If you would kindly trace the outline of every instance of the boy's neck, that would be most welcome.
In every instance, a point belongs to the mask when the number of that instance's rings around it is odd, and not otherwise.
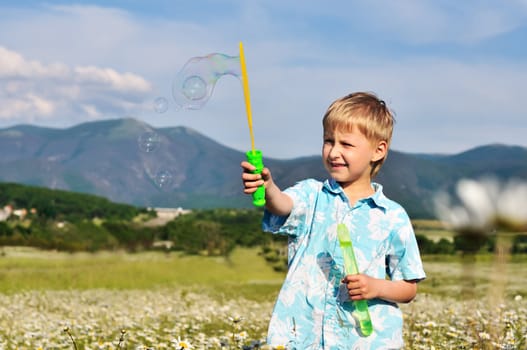
[[[340,183],[341,186],[349,201],[352,206],[359,200],[373,195],[375,191],[371,183],[371,179],[349,183]]]

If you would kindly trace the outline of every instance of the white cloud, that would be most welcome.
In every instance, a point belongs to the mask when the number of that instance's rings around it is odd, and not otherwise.
[[[120,73],[112,69],[92,66],[77,66],[71,68],[62,63],[44,64],[35,60],[28,60],[18,53],[0,46],[0,105],[0,118],[5,122],[13,121],[20,122],[39,122],[44,120],[63,119],[67,117],[70,122],[77,122],[114,113],[126,113],[140,108],[146,96],[152,89],[151,84],[140,76],[130,73]]]
[[[79,84],[93,84],[108,88],[114,91],[127,92],[135,92],[144,93],[150,91],[150,84],[141,77],[134,74],[128,73],[121,74],[110,68],[101,68],[92,66],[81,67],[75,67],[73,71],[74,72],[73,77]]]
[[[24,115],[28,116],[26,122],[32,122],[36,121],[34,116],[38,116],[41,118],[45,118],[50,117],[55,110],[55,106],[52,101],[46,99],[30,93],[26,93],[24,94],[20,94],[16,97],[9,97],[4,99],[0,97],[0,102],[3,106],[0,110],[0,119],[9,119],[15,117],[19,118],[20,115]]]
[[[0,46],[0,78],[31,78],[36,77],[41,78],[45,77],[50,78],[61,78],[67,75],[68,68],[65,65],[58,63],[51,64],[46,66],[37,61],[31,60],[27,60],[20,54]]]

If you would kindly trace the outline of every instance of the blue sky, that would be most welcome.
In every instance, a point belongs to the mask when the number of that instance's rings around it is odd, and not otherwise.
[[[413,153],[456,153],[481,145],[495,143],[527,146],[527,89],[527,0],[489,1],[424,0],[380,1],[314,1],[290,2],[275,0],[236,1],[208,1],[132,0],[128,1],[1,1],[0,6],[0,128],[24,123],[63,128],[83,122],[112,118],[134,117],[155,127],[187,126],[227,146],[243,151],[251,147],[241,84],[237,78],[230,76],[219,78],[209,102],[199,110],[179,110],[171,96],[171,87],[175,76],[190,58],[215,53],[237,56],[240,40],[244,45],[250,86],[256,147],[269,157],[286,158],[319,154],[322,136],[321,119],[325,110],[334,99],[354,91],[374,91],[395,111],[397,120],[392,149]],[[168,110],[163,113],[156,112],[152,102],[159,97],[168,99]]]

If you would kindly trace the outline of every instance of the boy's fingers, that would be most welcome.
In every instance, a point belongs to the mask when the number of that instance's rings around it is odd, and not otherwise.
[[[243,192],[246,194],[251,194],[255,192],[256,190],[256,188],[244,188]]]
[[[262,180],[259,180],[255,181],[244,181],[244,192],[246,193],[250,193],[255,192],[258,188],[264,184],[264,181]]]
[[[262,178],[260,174],[255,174],[247,172],[242,174],[242,180],[245,190],[249,190],[253,189],[254,190],[258,187],[264,184],[264,180]]]
[[[245,182],[245,187],[248,188],[256,188],[264,184],[263,180],[256,180],[258,181]]]
[[[262,176],[259,174],[255,174],[248,172],[242,174],[242,180],[247,181],[251,181],[253,182],[262,180]]]
[[[255,170],[256,168],[255,166],[250,163],[246,161],[242,161],[241,163],[241,167],[245,170],[250,172]]]
[[[342,283],[346,283],[355,282],[359,280],[359,274],[355,274],[351,275],[347,275],[342,279]]]

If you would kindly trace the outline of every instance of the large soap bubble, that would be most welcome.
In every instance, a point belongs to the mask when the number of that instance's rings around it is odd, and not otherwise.
[[[187,62],[176,76],[172,85],[172,93],[175,101],[182,109],[200,109],[208,100],[212,94],[216,81],[221,77],[225,75],[241,76],[240,60],[239,56],[230,56],[218,53],[214,53],[201,57],[193,57]]]

